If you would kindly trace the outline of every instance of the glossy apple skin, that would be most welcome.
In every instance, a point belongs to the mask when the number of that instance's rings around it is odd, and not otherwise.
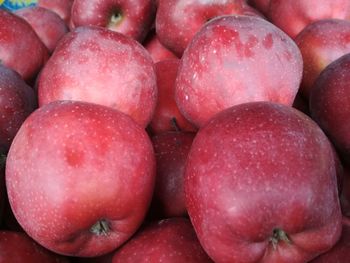
[[[344,216],[343,221],[342,232],[340,240],[328,251],[310,262],[311,263],[342,263],[347,261],[350,257],[350,219],[345,217]]]
[[[177,74],[180,61],[179,59],[171,59],[167,60],[161,61],[155,64],[155,68],[157,77],[157,81],[158,95],[157,104],[151,121],[149,125],[150,129],[152,130],[153,134],[157,134],[162,133],[168,131],[175,131],[177,130],[194,132],[198,129],[184,117],[180,111],[176,103],[175,98],[175,82]]]
[[[163,220],[144,226],[138,233],[116,252],[111,263],[123,263],[146,262],[158,262],[177,263],[181,262],[192,263],[207,263],[212,262],[203,250],[198,240],[191,224],[187,218],[172,218]]]
[[[150,54],[154,62],[155,63],[168,59],[175,59],[179,58],[176,55],[161,44],[156,34],[152,34],[149,38],[147,38],[143,45]]]
[[[30,25],[23,19],[7,11],[0,9],[0,35],[2,36],[0,39],[0,60],[2,64],[17,71],[26,82],[28,82],[32,80],[40,70],[47,60],[49,55],[47,49]]]
[[[138,123],[145,128],[150,121],[156,105],[157,97],[156,75],[152,59],[143,46],[136,41],[119,33],[104,28],[92,27],[81,27],[69,33],[61,40],[54,53],[41,72],[37,82],[39,106],[58,100],[74,100],[91,102],[107,106],[121,111],[129,115]]]
[[[349,162],[350,160],[350,127],[349,123],[350,109],[350,55],[348,54],[341,57],[330,64],[324,69],[316,80],[310,95],[310,109],[312,118],[316,121],[329,137],[339,151],[342,157]]]
[[[296,36],[295,40],[302,54],[304,63],[303,77],[300,89],[300,93],[307,99],[309,98],[312,87],[316,79],[325,67],[338,58],[350,52],[350,21],[335,19],[326,19],[311,23],[307,26]]]
[[[71,8],[74,1],[75,0],[38,0],[37,3],[38,6],[46,8],[53,11],[59,15],[65,22],[68,27],[70,19],[71,13]]]
[[[59,254],[84,257],[93,257],[111,252],[132,236],[143,221],[152,197],[155,179],[155,158],[152,144],[145,130],[136,123],[128,116],[114,109],[91,103],[67,101],[57,101],[41,107],[29,116],[21,127],[14,140],[7,158],[6,169],[6,183],[10,205],[16,218],[25,231],[35,240],[45,247]]]
[[[271,0],[267,14],[270,21],[287,33],[290,37],[295,38],[297,34],[303,30],[307,25],[318,20],[327,19],[343,19],[345,20],[350,19],[350,2],[346,0],[310,0],[306,1],[302,0]]]
[[[339,238],[341,231],[341,214],[338,196],[335,164],[332,147],[327,137],[311,118],[289,106],[270,102],[252,102],[234,106],[216,115],[198,132],[193,142],[189,153],[185,170],[185,199],[188,212],[202,246],[213,260],[218,263],[234,262],[239,263],[270,263],[285,262],[294,263],[307,262],[333,246]],[[283,241],[283,232],[287,235],[289,241]]]
[[[156,183],[153,198],[154,207],[158,214],[163,218],[181,216],[186,216],[187,212],[185,204],[184,189],[183,180],[184,182],[184,170],[187,156],[192,144],[192,142],[195,136],[195,133],[185,132],[164,132],[164,133],[153,136],[152,140],[155,152],[157,167]]]
[[[295,43],[282,31],[267,21],[257,17],[241,16],[222,16],[208,22],[195,36],[186,50],[181,60],[175,86],[175,99],[180,110],[186,119],[200,128],[211,117],[218,112],[233,105],[253,101],[273,101],[288,105],[292,105],[298,90],[302,75],[302,58],[299,50]]]
[[[152,25],[155,14],[155,2],[152,0],[75,0],[72,7],[71,16],[71,24],[73,28],[81,26],[86,26],[91,25],[105,27],[111,30],[119,32],[133,38],[138,41],[142,42],[145,38]],[[113,21],[113,16],[115,15],[120,16],[115,23]]]
[[[206,22],[215,17],[222,15],[234,14],[241,15],[261,16],[255,9],[248,5],[244,1],[238,0],[229,1],[199,0],[194,0],[190,1],[186,0],[167,0],[165,1],[160,1],[157,11],[156,18],[156,32],[161,43],[167,48],[173,52],[179,57],[181,57],[184,51],[194,36]]]
[[[67,263],[70,261],[68,259],[62,256],[56,255],[47,250],[39,245],[37,243],[24,233],[11,231],[0,230],[0,263],[24,263],[22,262],[30,263],[39,263],[37,262],[46,263]]]
[[[5,66],[0,64],[0,110],[1,114],[0,123],[0,154],[6,154],[11,144],[13,139],[23,122],[36,107],[36,97],[32,88],[28,86],[19,74],[13,70]]]
[[[30,7],[22,9],[16,10],[15,14],[23,18],[30,24],[41,40],[45,45],[51,53],[52,53],[56,46],[59,40],[68,32],[68,28],[63,19],[59,15],[54,12],[42,7],[34,6],[35,7]]]

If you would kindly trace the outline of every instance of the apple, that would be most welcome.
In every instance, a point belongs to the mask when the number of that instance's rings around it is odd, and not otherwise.
[[[255,16],[261,16],[261,14],[242,0],[222,1],[204,0],[160,0],[156,15],[156,33],[161,43],[167,48],[173,52],[179,57],[181,57],[185,49],[191,41],[194,36],[202,27],[206,22],[218,16],[230,14],[235,14]]]
[[[69,23],[71,14],[72,3],[73,5],[74,0],[37,0],[37,6],[43,7],[48,9],[58,14],[65,22],[68,27]]]
[[[184,117],[180,111],[175,101],[175,82],[177,74],[180,61],[179,59],[170,59],[162,61],[155,64],[156,74],[157,78],[158,98],[157,103],[151,122],[149,123],[149,127],[153,134],[158,134],[163,132],[170,131],[178,130],[195,132],[198,129]]]
[[[311,263],[340,263],[344,262],[345,263],[350,257],[350,219],[344,217],[343,220],[343,224],[341,237],[334,247],[333,247],[328,251],[310,262]]]
[[[48,51],[33,29],[25,20],[14,14],[4,10],[0,9],[0,63],[17,71],[26,82],[32,81],[45,63],[49,57]]]
[[[190,132],[165,132],[154,136],[153,135],[152,140],[155,152],[156,162],[156,182],[153,197],[153,201],[154,213],[160,217],[165,218],[169,217],[186,216],[187,212],[185,204],[184,189],[183,183],[184,179],[184,169],[188,153],[191,147],[195,134]]]
[[[59,254],[81,257],[96,257],[111,252],[131,237],[143,221],[151,201],[155,182],[155,158],[152,143],[145,130],[127,115],[108,107],[92,103],[73,101],[56,101],[39,108],[28,117],[19,130],[10,148],[6,164],[6,185],[10,204],[15,217],[28,235],[44,247]]]
[[[62,256],[56,255],[47,250],[39,245],[28,236],[24,233],[16,232],[12,231],[8,231],[0,230],[0,262],[5,263],[18,263],[22,262],[31,263],[39,263],[37,262],[46,263],[69,263],[68,259]]]
[[[112,259],[112,263],[124,263],[147,262],[158,262],[177,263],[181,262],[192,263],[206,263],[212,262],[203,250],[198,240],[191,224],[189,220],[185,218],[170,218],[151,223],[145,226],[123,246],[117,250]]]
[[[290,37],[295,38],[299,32],[300,32],[309,24],[316,21],[324,19],[350,19],[350,2],[346,0],[284,0],[270,0],[267,16],[270,21],[287,33]]]
[[[207,254],[217,263],[230,262],[241,263],[273,263],[281,262],[296,263],[307,262],[330,249],[339,239],[341,232],[341,214],[338,196],[336,170],[332,146],[329,140],[316,123],[308,116],[289,106],[272,102],[262,101],[245,103],[233,106],[215,115],[198,132],[192,144],[185,167],[185,198],[187,210],[199,240]]]
[[[302,54],[304,63],[303,76],[300,92],[306,99],[309,99],[310,93],[314,82],[324,68],[332,62],[343,55],[350,52],[350,21],[335,19],[327,19],[314,22],[305,27],[296,37],[295,40]]]
[[[71,22],[72,28],[83,26],[89,26],[91,25],[105,27],[111,30],[119,32],[141,42],[144,40],[150,29],[154,18],[156,9],[154,0],[75,0],[72,7],[71,16]]]
[[[23,18],[30,24],[41,40],[45,45],[51,53],[52,53],[56,46],[59,40],[68,32],[68,28],[63,19],[59,15],[54,12],[42,7],[34,6],[35,7],[30,7],[17,10],[15,14]]]
[[[121,111],[131,116],[141,126],[146,127],[153,115],[157,100],[157,92],[156,75],[153,61],[145,48],[136,41],[122,34],[100,27],[80,27],[64,36],[41,72],[37,82],[39,106],[58,100],[73,100],[84,101],[104,105]]]
[[[330,63],[320,74],[316,80],[310,94],[310,110],[312,118],[316,121],[329,137],[339,152],[342,158],[346,159],[349,163],[350,159],[350,127],[349,123],[350,109],[350,54],[347,54]]]
[[[208,22],[195,36],[184,53],[178,71],[175,87],[175,99],[180,110],[186,119],[200,128],[216,113],[236,104],[253,101],[272,101],[288,105],[292,105],[298,90],[302,75],[303,64],[300,52],[295,43],[283,32],[272,24],[261,18],[250,16],[222,16]]]
[[[0,154],[6,154],[11,144],[13,139],[23,122],[36,107],[36,98],[33,89],[25,83],[25,82],[19,74],[13,70],[5,66],[0,64],[0,110],[1,114],[0,123]]]
[[[154,62],[155,63],[168,59],[175,59],[179,58],[176,55],[161,44],[155,32],[147,38],[143,44],[146,49],[150,54]]]

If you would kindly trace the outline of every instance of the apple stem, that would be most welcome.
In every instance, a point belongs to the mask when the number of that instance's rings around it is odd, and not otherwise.
[[[292,243],[286,232],[279,228],[275,228],[273,231],[273,234],[269,241],[271,242],[274,249],[276,249],[279,241],[283,241],[288,244]]]
[[[181,130],[179,126],[175,117],[174,117],[172,118],[171,119],[171,124],[173,127],[175,131],[180,132]]]
[[[98,236],[103,235],[108,235],[109,231],[110,231],[110,227],[107,221],[108,220],[102,219],[98,221],[89,229],[91,230],[89,231]]]

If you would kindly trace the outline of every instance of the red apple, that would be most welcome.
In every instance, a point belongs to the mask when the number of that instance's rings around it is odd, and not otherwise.
[[[350,109],[350,53],[341,57],[330,64],[324,69],[316,80],[310,94],[310,109],[312,118],[316,121],[329,137],[339,151],[340,155],[350,163],[350,127],[349,123]]]
[[[153,198],[154,208],[154,212],[161,217],[167,217],[186,216],[187,212],[185,204],[183,180],[184,182],[184,169],[188,153],[195,135],[195,133],[183,132],[166,132],[152,137],[152,140],[155,152],[157,168],[156,183]]]
[[[163,60],[170,59],[177,59],[177,56],[172,52],[163,46],[160,42],[156,34],[152,34],[148,39],[147,38],[144,44],[143,44],[146,49],[150,54],[154,62],[155,63],[159,62]]]
[[[48,58],[48,51],[31,26],[23,19],[7,11],[0,9],[0,63],[17,71],[22,77],[27,82],[32,80],[40,70],[47,60]]]
[[[343,55],[350,52],[350,21],[335,19],[327,19],[325,20],[320,20],[312,23],[305,27],[297,36],[295,40],[302,54],[304,63],[303,76],[300,92],[304,97],[308,99],[314,82],[324,68],[332,62]]]
[[[341,237],[334,247],[333,246],[330,250],[316,258],[316,259],[311,261],[310,263],[344,263],[348,261],[350,257],[350,219],[348,218],[343,218],[343,224]]]
[[[57,14],[50,10],[39,6],[31,7],[20,9],[14,13],[23,18],[30,24],[41,40],[45,45],[51,53],[52,53],[56,46],[59,40],[68,32],[68,28],[65,23],[63,19]]]
[[[0,110],[1,114],[0,123],[0,154],[6,154],[15,135],[23,122],[36,107],[36,100],[34,92],[32,88],[26,84],[19,74],[6,66],[0,64]]]
[[[175,101],[175,82],[177,74],[180,61],[179,59],[170,59],[168,60],[161,61],[155,64],[156,73],[157,77],[158,97],[157,104],[151,121],[149,127],[154,134],[157,134],[168,131],[180,130],[185,131],[190,131],[194,132],[198,129],[186,119],[179,110],[177,105]]]
[[[19,130],[10,148],[6,165],[6,183],[9,201],[15,216],[22,227],[32,238],[43,246],[59,254],[83,257],[92,257],[105,254],[115,249],[131,237],[142,223],[152,198],[155,179],[155,158],[152,144],[145,130],[126,115],[114,109],[91,103],[68,101],[58,101],[43,106],[29,116]]]
[[[222,1],[202,0],[194,0],[190,1],[186,0],[160,0],[156,16],[156,32],[161,43],[167,48],[173,52],[179,57],[181,57],[184,51],[194,36],[201,28],[205,23],[211,19],[221,15],[231,14],[235,14],[255,16],[260,16],[260,14],[254,9],[241,0]]]
[[[71,12],[71,8],[74,0],[37,0],[37,4],[38,6],[46,8],[55,12],[56,13],[65,21],[66,25],[68,25],[70,20]]]
[[[136,41],[119,33],[100,27],[81,27],[65,35],[41,72],[37,82],[39,106],[58,100],[75,100],[96,103],[117,109],[129,115],[138,123],[144,127],[150,122],[156,105],[157,97],[156,75],[152,59],[145,48]]]
[[[222,16],[208,22],[195,36],[186,50],[181,60],[176,81],[175,98],[178,106],[185,118],[199,127],[203,125],[211,116],[224,109],[237,104],[253,101],[273,101],[288,105],[292,105],[298,90],[302,75],[302,58],[298,47],[286,34],[269,22],[260,18],[249,16]]]
[[[350,1],[346,0],[274,0],[270,0],[268,7],[267,14],[266,14],[270,21],[287,33],[290,37],[295,38],[297,34],[305,28],[309,24],[316,21],[324,19],[350,19]]]
[[[187,209],[198,237],[204,249],[215,262],[256,263],[278,263],[283,262],[294,263],[307,262],[331,248],[339,239],[341,231],[341,214],[338,197],[336,171],[333,150],[327,137],[312,119],[292,107],[271,102],[252,102],[234,106],[217,114],[197,133],[188,156],[185,171],[185,196]]]
[[[212,262],[203,250],[198,240],[191,224],[189,220],[185,218],[171,218],[152,223],[143,228],[130,240],[116,252],[111,263],[124,263],[147,262],[156,262],[177,263],[181,262],[192,263],[206,263]]]
[[[0,231],[0,263],[23,263],[21,262],[29,263],[68,263],[69,260],[61,256],[53,254],[42,247],[35,242],[29,237],[24,233],[9,231]]]
[[[155,14],[155,4],[153,0],[75,0],[72,7],[71,18],[71,24],[73,28],[81,26],[87,26],[91,25],[105,27],[111,30],[119,32],[135,39],[139,41],[143,41],[151,27]]]

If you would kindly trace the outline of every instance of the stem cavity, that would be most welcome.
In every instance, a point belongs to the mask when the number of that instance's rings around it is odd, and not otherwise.
[[[110,227],[108,221],[104,219],[102,219],[98,221],[90,228],[90,232],[98,236],[104,235],[102,236],[104,236],[108,235],[110,231]]]
[[[269,241],[272,243],[273,249],[276,249],[279,242],[282,241],[288,244],[290,244],[292,243],[287,233],[281,229],[280,228],[276,228],[273,230],[272,237],[270,237]]]

